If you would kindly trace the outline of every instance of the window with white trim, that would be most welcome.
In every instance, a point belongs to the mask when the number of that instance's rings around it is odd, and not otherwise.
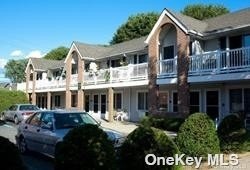
[[[137,101],[138,107],[137,105],[138,110],[148,110],[148,92],[138,92],[137,97]]]

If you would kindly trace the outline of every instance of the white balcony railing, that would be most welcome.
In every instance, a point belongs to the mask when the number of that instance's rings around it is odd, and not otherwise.
[[[192,76],[198,75],[217,74],[231,73],[249,71],[250,69],[250,47],[246,47],[248,48],[242,48],[230,50],[221,51],[207,52],[202,54],[190,56],[189,65],[189,75]],[[157,76],[165,76],[167,77],[176,76],[177,70],[177,63],[176,59],[170,59],[168,60],[163,60],[159,61],[159,75]]]
[[[176,75],[177,71],[177,60],[175,57],[174,59],[160,60],[159,63],[159,71],[157,71],[161,74],[171,76]]]
[[[78,82],[78,74],[72,74],[71,77],[71,81],[70,82],[72,86],[76,86]]]
[[[138,64],[125,66],[113,68],[106,69],[102,69],[98,70],[99,71],[95,73],[91,72],[85,72],[84,75],[84,81],[85,85],[98,84],[112,83],[119,82],[124,82],[142,80],[146,80],[148,76],[148,64],[146,63],[142,63],[144,64]]]
[[[37,80],[36,83],[36,90],[42,90],[49,89],[64,88],[66,87],[66,82],[65,78],[63,81],[62,79],[58,80],[53,80],[49,81],[48,79],[44,80]]]

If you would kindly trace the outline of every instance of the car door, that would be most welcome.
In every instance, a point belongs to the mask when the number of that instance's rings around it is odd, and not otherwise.
[[[41,117],[42,113],[40,112],[36,112],[30,119],[29,118],[23,126],[22,124],[23,133],[25,140],[27,144],[28,149],[36,151],[37,151],[41,150],[39,148],[41,145],[41,141],[38,134],[39,134],[41,121]]]
[[[16,109],[17,111],[17,106],[15,105],[10,106],[9,109],[5,112],[5,116],[8,120],[9,119],[13,120]]]
[[[39,137],[38,137],[42,142],[43,145],[40,146],[41,151],[39,152],[43,153],[54,156],[52,155],[54,155],[55,144],[59,138],[56,134],[54,129],[54,125],[53,120],[54,119],[53,114],[52,112],[43,112],[41,120],[41,125],[40,130],[38,134]]]

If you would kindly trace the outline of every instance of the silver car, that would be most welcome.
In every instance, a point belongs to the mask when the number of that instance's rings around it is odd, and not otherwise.
[[[12,120],[17,124],[23,120],[28,118],[28,117],[39,109],[37,106],[30,104],[16,104],[11,106],[6,110],[2,112],[0,116],[1,116],[1,120]]]
[[[83,112],[61,111],[41,111],[35,113],[29,118],[27,120],[23,121],[19,124],[18,131],[16,137],[16,141],[19,149],[23,154],[28,150],[35,151],[46,155],[54,158],[54,154],[56,146],[59,142],[62,142],[63,138],[68,132],[71,129],[75,127],[81,125],[88,124],[101,125],[87,113]],[[113,130],[103,128],[100,126],[107,134],[109,138],[113,141],[115,147],[118,147],[124,142],[125,138],[122,134]]]

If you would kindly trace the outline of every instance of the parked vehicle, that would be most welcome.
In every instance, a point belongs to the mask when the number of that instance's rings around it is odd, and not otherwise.
[[[18,131],[16,136],[16,140],[19,149],[21,153],[25,153],[28,149],[29,150],[35,151],[49,156],[54,158],[55,147],[62,141],[64,136],[68,133],[69,130],[77,126],[88,124],[92,124],[100,126],[107,134],[110,140],[112,140],[116,148],[120,147],[123,142],[124,142],[125,138],[122,134],[114,130],[108,129],[101,127],[99,123],[86,112],[68,111],[57,110],[55,111],[43,111],[37,112],[27,119],[21,122],[18,128]]]
[[[12,120],[17,124],[23,120],[26,119],[32,114],[39,109],[37,106],[30,104],[17,104],[10,106],[8,110],[6,110],[1,113],[1,120]]]

